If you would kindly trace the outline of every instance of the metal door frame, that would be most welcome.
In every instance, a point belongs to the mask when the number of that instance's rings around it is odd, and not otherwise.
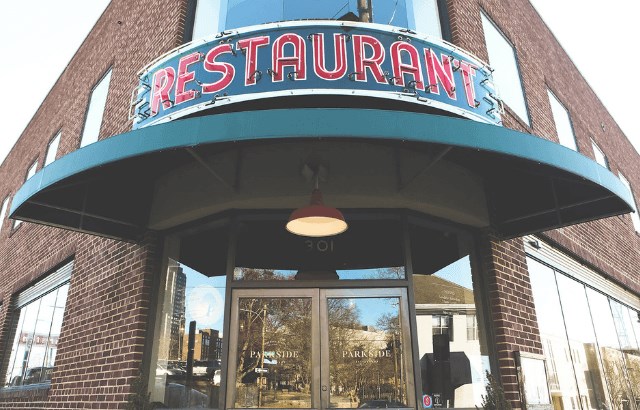
[[[330,410],[329,371],[329,329],[327,303],[327,298],[365,298],[398,297],[400,301],[399,311],[403,344],[404,377],[406,381],[407,397],[407,408],[415,408],[415,390],[414,369],[407,289],[403,287],[389,288],[361,288],[337,289],[313,287],[307,288],[236,289],[232,289],[231,296],[231,312],[228,343],[229,341],[226,394],[226,408],[233,409],[236,400],[236,382],[239,322],[239,306],[238,299],[243,298],[310,298],[312,303],[311,322],[311,369],[312,373],[311,382],[311,409],[318,410]]]

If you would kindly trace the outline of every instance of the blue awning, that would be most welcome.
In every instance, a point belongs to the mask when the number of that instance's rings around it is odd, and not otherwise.
[[[458,118],[420,113],[350,108],[297,108],[291,109],[225,113],[178,120],[117,135],[72,152],[47,166],[27,181],[15,195],[10,212],[12,218],[126,240],[138,240],[148,229],[148,217],[152,202],[153,183],[167,168],[174,158],[188,151],[215,144],[255,144],[261,141],[319,139],[347,139],[427,144],[448,148],[447,159],[471,170],[484,178],[487,199],[490,203],[490,229],[503,239],[633,211],[631,194],[615,175],[589,158],[560,145],[535,136],[500,127]]]

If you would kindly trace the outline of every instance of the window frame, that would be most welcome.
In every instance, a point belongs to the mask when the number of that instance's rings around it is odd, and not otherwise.
[[[637,234],[640,234],[640,217],[637,204],[637,200],[633,189],[628,180],[622,173],[623,172],[618,171],[618,176],[620,180],[627,188],[632,196],[634,208],[634,212],[631,212],[630,215],[632,222],[634,228]]]
[[[45,154],[44,160],[43,167],[48,165],[56,160],[60,142],[62,134],[62,130],[60,128],[49,141]],[[55,142],[55,151],[50,150]],[[53,152],[53,155],[50,154]]]
[[[593,139],[591,139],[592,147],[594,154],[594,158],[597,163],[608,169],[610,169],[608,158],[604,153],[604,151],[597,145]],[[598,153],[599,153],[602,159],[602,163],[599,159]]]
[[[551,89],[547,87],[547,92],[551,109],[552,117],[556,131],[556,136],[558,139],[558,143],[563,146],[577,152],[580,152],[577,140],[572,118],[569,111],[565,105]],[[560,135],[558,124],[558,119],[553,108],[553,98],[559,107],[563,109],[572,135],[571,136],[572,145],[570,146],[563,142],[563,139]]]
[[[1,234],[2,230],[4,224],[4,221],[7,215],[7,212],[9,204],[10,197],[8,194],[3,200],[0,206],[0,232]]]
[[[38,164],[38,160],[37,157],[29,167],[26,174],[25,178],[25,182],[29,180],[31,178],[37,173]],[[22,223],[22,221],[18,219],[14,219],[13,226],[14,230],[18,228]]]
[[[453,323],[454,315],[450,314],[432,314],[432,335],[440,335],[447,334],[450,342],[454,342],[454,328]],[[443,319],[446,319],[446,326],[442,326]],[[437,321],[438,326],[434,326],[436,321]],[[446,328],[446,334],[444,331]]]
[[[104,119],[104,115],[108,101],[111,78],[113,71],[113,65],[110,65],[101,76],[98,81],[95,82],[89,94],[86,108],[82,130],[79,143],[79,148],[81,148],[96,142],[99,141],[100,133]],[[89,138],[84,134],[87,132],[87,121],[92,108],[92,100],[94,93],[107,77],[109,78],[107,86],[105,99],[99,126],[94,140],[90,142],[85,142],[85,138]]]
[[[19,342],[18,332],[23,330],[18,328],[20,320],[21,312],[29,306],[65,286],[70,287],[74,262],[70,260],[60,265],[49,273],[41,277],[30,286],[12,296],[7,315],[9,327],[7,334],[7,341],[2,352],[0,366],[5,373],[0,375],[0,380],[4,383],[0,386],[0,390],[20,390],[37,388],[41,386],[50,386],[50,379],[32,383],[12,386],[12,380],[8,380],[9,372],[13,371],[17,358],[13,358],[13,365],[11,361],[13,352]],[[48,324],[47,345],[51,342],[51,338],[55,314],[56,305],[53,310]],[[60,333],[62,329],[64,314],[67,304],[69,293],[65,297],[63,308],[60,319]],[[44,373],[47,352],[46,351],[40,367],[40,379]],[[25,371],[29,369],[22,369],[22,374],[20,382],[24,382]],[[51,366],[51,373],[55,367],[55,357]],[[38,311],[34,325],[40,319]],[[33,328],[32,335],[36,336],[36,327]]]
[[[479,340],[479,333],[477,315],[475,314],[470,314],[466,313],[466,341],[473,340]],[[470,338],[470,332],[473,333],[472,334]],[[470,325],[470,320],[471,322],[471,328]]]
[[[432,0],[436,8],[440,34],[439,38],[449,41],[451,40],[451,32],[448,17],[448,11],[446,5],[445,0]],[[416,2],[426,0],[406,0],[407,16],[408,28],[416,31],[421,34],[424,32],[418,30],[416,21],[417,17],[415,11],[415,6]]]
[[[185,28],[183,34],[183,43],[187,43],[197,39],[219,33],[227,29],[226,25],[226,21],[228,5],[228,0],[188,0],[185,22]],[[218,20],[216,30],[204,36],[196,37],[194,35],[198,18],[198,3],[201,1],[209,1],[218,2]],[[440,33],[439,38],[448,41],[452,40],[451,30],[446,0],[433,0],[434,4],[437,9],[436,17],[438,18],[440,29]],[[422,0],[406,0],[407,22],[407,28],[411,30],[417,30],[416,17],[414,11],[415,3]]]
[[[490,60],[489,44],[487,40],[487,36],[483,22],[483,18],[486,19],[505,42],[511,49],[513,56],[514,66],[517,73],[518,83],[521,93],[524,111],[524,117],[520,115],[514,106],[502,98],[503,97],[500,93],[500,85],[495,80],[495,74],[493,74],[493,84],[501,100],[504,104],[514,115],[518,119],[528,127],[531,128],[532,124],[531,119],[531,115],[524,83],[520,67],[521,67],[519,56],[516,48],[514,44],[490,15],[484,9],[480,9],[481,19],[481,24],[483,32],[485,46],[487,53],[488,60]],[[492,70],[500,69],[493,62],[489,61]]]

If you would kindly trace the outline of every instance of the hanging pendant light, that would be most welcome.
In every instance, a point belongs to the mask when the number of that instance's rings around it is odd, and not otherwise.
[[[324,205],[321,192],[318,187],[318,178],[316,174],[316,185],[311,194],[310,205],[297,209],[292,212],[286,225],[286,229],[290,232],[297,235],[309,237],[321,237],[337,235],[347,230],[348,226],[342,213],[337,208],[328,207]]]

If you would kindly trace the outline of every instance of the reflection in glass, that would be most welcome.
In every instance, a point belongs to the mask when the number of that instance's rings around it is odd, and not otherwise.
[[[311,298],[239,298],[239,309],[236,372],[236,393],[234,408],[311,408]]]
[[[625,373],[624,358],[620,349],[615,326],[608,299],[605,295],[599,293],[591,289],[587,289],[589,302],[593,316],[593,320],[603,363],[603,370],[613,408],[619,410],[626,409],[628,406],[630,393],[625,377]]]
[[[609,406],[605,391],[605,383],[602,377],[602,367],[598,353],[595,335],[589,312],[589,307],[586,297],[584,285],[561,274],[556,274],[558,287],[564,316],[574,370],[583,410],[590,409],[599,409]]]
[[[201,407],[217,408],[222,375],[221,370],[223,331],[223,320],[226,280],[224,276],[208,277],[185,265],[170,259],[168,268],[161,307],[162,311],[155,361],[155,373],[152,378],[151,401],[175,408]],[[192,354],[190,354],[190,338],[193,344]],[[189,332],[192,324],[193,332]]]
[[[444,407],[469,407],[480,406],[486,380],[484,371],[489,370],[488,355],[482,332],[478,325],[480,310],[476,308],[469,257],[465,256],[446,265],[432,274],[415,274],[413,278],[416,307],[417,335],[422,376],[422,394],[439,394]],[[429,267],[428,263],[424,262],[424,266]]]
[[[239,225],[234,275],[234,281],[241,281],[279,280],[277,281],[384,279],[405,279],[404,256],[402,245],[402,231],[400,221],[396,219],[379,219],[377,220],[350,220],[349,230],[337,236],[322,238],[310,238],[294,235],[283,229],[284,222],[280,220],[264,221],[244,221]]]
[[[415,19],[415,30],[419,33],[424,33],[438,38],[442,38],[442,32],[439,15],[438,4],[437,0],[413,0],[413,16]]]
[[[590,306],[598,343],[600,350],[603,363],[603,371],[606,380],[613,409],[618,410],[628,410],[631,397],[631,393],[627,381],[623,354],[620,350],[620,345],[618,340],[617,333],[608,299],[605,295],[599,293],[591,289],[587,289],[587,293]]]
[[[637,321],[638,319],[637,313],[623,305],[611,299],[610,304],[616,330],[626,366],[627,371],[626,376],[628,379],[634,399],[637,405],[640,404],[640,351],[633,323],[633,315]]]
[[[402,338],[399,298],[327,298],[329,329],[329,347],[330,407],[339,408],[406,407],[407,396],[403,350],[404,342]]]
[[[18,386],[46,382],[50,381],[53,369],[69,285],[66,284],[31,302],[19,309],[19,313],[14,340],[11,351],[5,380],[7,386]]]
[[[216,34],[221,31],[218,24],[220,9],[220,0],[197,0],[192,35],[193,40]]]
[[[628,315],[628,327],[635,337],[635,347],[631,342],[628,349],[625,350],[625,359],[627,364],[628,376],[636,404],[636,409],[640,409],[640,313],[632,309],[624,307]]]
[[[369,269],[355,269],[328,271],[320,270],[316,271],[310,270],[280,270],[261,269],[237,267],[234,270],[234,280],[238,281],[243,280],[275,280],[279,281],[294,280],[361,280],[404,279],[405,275],[405,271],[403,266],[396,267]]]
[[[358,0],[229,0],[227,10],[226,29],[236,28],[273,22],[299,20],[340,20],[359,21]],[[371,4],[372,12],[372,22],[382,24],[403,27],[408,27],[408,20],[406,0],[372,0]]]
[[[563,319],[561,306],[554,271],[550,268],[532,259],[527,259],[527,263],[540,333],[542,341],[544,354],[547,361],[548,377],[549,386],[553,405],[555,410],[573,409],[580,401],[578,390],[571,360],[571,352]],[[588,311],[584,310],[580,312],[580,316],[579,325],[584,327],[584,318]],[[579,341],[580,330],[574,331]],[[590,340],[587,334],[586,339]]]

